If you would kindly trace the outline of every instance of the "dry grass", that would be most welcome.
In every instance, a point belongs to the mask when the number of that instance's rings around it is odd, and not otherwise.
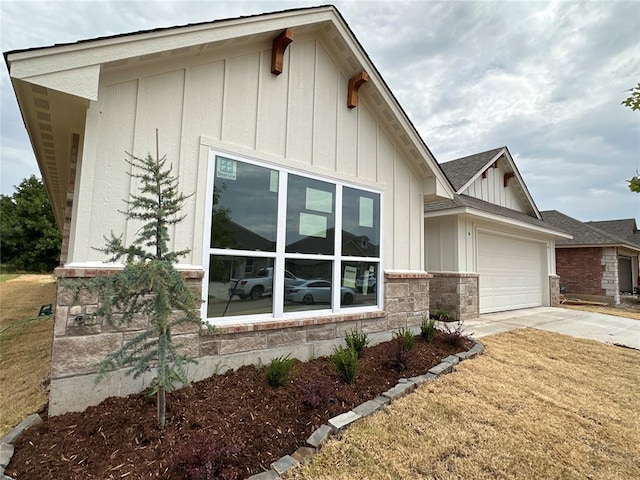
[[[37,318],[41,304],[55,303],[55,281],[51,275],[23,275],[0,283],[0,438],[28,414],[38,411],[47,401],[46,383],[49,376],[53,318],[29,320]]]
[[[639,452],[640,434],[640,352],[536,330],[528,329],[485,338],[487,349],[479,358],[461,363],[455,372],[427,385],[375,415],[352,426],[340,440],[331,440],[310,463],[294,471],[286,478],[341,479],[388,479],[411,478],[464,479],[503,479],[578,478],[619,479],[640,478]]]

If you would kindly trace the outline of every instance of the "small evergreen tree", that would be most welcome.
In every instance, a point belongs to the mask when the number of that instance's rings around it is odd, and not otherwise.
[[[160,428],[165,426],[166,401],[165,394],[173,390],[178,382],[185,385],[189,383],[185,368],[188,363],[195,363],[194,359],[177,351],[180,346],[172,342],[172,328],[182,324],[206,325],[201,319],[197,306],[198,302],[194,294],[188,287],[182,275],[174,266],[178,258],[187,254],[189,250],[171,252],[168,246],[169,238],[168,227],[181,221],[185,217],[179,213],[188,196],[178,192],[178,180],[171,175],[171,167],[166,167],[166,156],[154,159],[150,154],[144,159],[129,154],[128,164],[141,172],[129,174],[141,182],[139,195],[131,195],[125,215],[128,220],[140,220],[145,222],[134,241],[129,246],[125,246],[121,236],[117,237],[112,233],[104,248],[98,250],[110,255],[109,262],[115,262],[124,259],[126,267],[110,276],[96,277],[76,285],[76,291],[85,288],[99,293],[100,305],[96,314],[104,318],[109,324],[117,327],[127,324],[142,315],[148,319],[148,328],[126,342],[117,350],[108,354],[98,365],[97,384],[109,371],[119,368],[129,366],[127,373],[136,378],[155,367],[158,371],[149,394],[157,396],[157,417]]]

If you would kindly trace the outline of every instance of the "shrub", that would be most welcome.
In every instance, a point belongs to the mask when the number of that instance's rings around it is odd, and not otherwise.
[[[318,379],[306,383],[301,386],[303,394],[303,404],[311,408],[317,409],[327,404],[333,400],[333,388],[331,382],[327,379]]]
[[[365,347],[369,344],[369,340],[367,334],[359,331],[355,328],[345,333],[345,340],[347,347],[355,351],[358,358],[361,358],[364,352]]]
[[[345,382],[349,384],[354,383],[357,372],[358,362],[358,357],[356,351],[350,348],[345,348],[341,346],[334,347],[333,353],[329,358],[334,369]]]
[[[177,450],[173,457],[173,468],[174,472],[172,478],[184,478],[188,480],[207,480],[236,478],[225,467],[232,458],[242,451],[242,443],[222,440],[215,441],[202,434],[196,434],[187,444]]]
[[[421,333],[421,337],[427,342],[431,342],[435,335],[435,319],[430,319],[424,318],[421,323],[420,327]]]
[[[446,335],[446,340],[450,345],[459,346],[463,346],[466,335],[463,334],[464,326],[462,320],[457,320],[455,328],[451,328],[448,323],[443,325],[443,330]]]
[[[405,350],[410,350],[414,348],[415,344],[415,337],[411,330],[407,328],[403,328],[392,333],[393,339],[401,339],[402,345]]]
[[[286,357],[279,357],[272,359],[267,370],[266,378],[269,385],[273,387],[277,387],[285,384],[288,380],[290,372],[295,363],[295,359],[290,359],[288,354]]]
[[[440,321],[447,322],[451,320],[450,311],[450,310],[441,307],[436,309],[434,313],[432,314],[432,318],[433,318]]]
[[[392,368],[398,371],[401,371],[407,368],[409,362],[413,355],[413,353],[406,345],[403,336],[399,335],[394,335],[392,343],[393,347],[392,351],[391,364]]]

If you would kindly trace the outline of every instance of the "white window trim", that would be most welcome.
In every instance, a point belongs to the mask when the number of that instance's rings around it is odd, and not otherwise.
[[[286,166],[233,153],[209,146],[208,150],[202,263],[204,271],[201,302],[201,318],[208,323],[222,326],[233,324],[260,323],[284,320],[292,318],[304,318],[337,314],[346,314],[375,311],[380,311],[382,307],[384,284],[383,252],[384,244],[383,215],[384,193],[371,187],[316,174]],[[340,288],[332,288],[332,305],[325,309],[304,310],[293,312],[284,312],[284,293],[280,288],[272,291],[273,312],[266,314],[238,315],[230,317],[207,318],[208,283],[210,255],[229,255],[229,249],[211,248],[210,243],[215,173],[215,160],[217,156],[279,171],[278,180],[279,195],[287,199],[289,174],[329,183],[336,186],[335,211],[335,225],[342,225],[342,195],[344,186],[380,195],[379,222],[380,226],[379,257],[368,257],[342,256],[342,235],[334,235],[334,255],[286,253],[286,222],[279,222],[277,228],[275,252],[244,250],[234,250],[234,255],[261,258],[274,258],[274,284],[284,284],[284,268],[277,267],[288,259],[319,259],[332,261],[332,274],[334,279],[339,279]],[[365,262],[378,263],[378,286],[376,290],[376,305],[357,307],[340,308],[341,286],[341,262]],[[278,218],[286,218],[287,202],[278,202]]]

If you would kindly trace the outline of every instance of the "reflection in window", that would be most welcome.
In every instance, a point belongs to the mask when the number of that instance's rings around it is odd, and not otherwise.
[[[262,319],[281,318],[287,314],[299,312],[338,312],[343,309],[363,308],[374,309],[379,306],[381,194],[291,173],[287,169],[270,168],[250,162],[215,156],[212,151],[212,170],[213,192],[208,259],[206,317],[224,319],[239,316],[257,316]]]
[[[221,157],[216,157],[211,234],[211,248],[230,248],[244,250],[275,251],[278,207],[278,171]]]
[[[349,256],[378,257],[380,249],[380,195],[375,193],[362,191],[354,188],[344,187],[343,191],[342,212],[342,255]]]
[[[272,313],[273,264],[273,259],[230,256],[211,256],[209,265],[207,314],[208,318],[215,317]]]
[[[288,281],[285,276],[284,308],[285,312],[308,310],[326,309],[331,308],[332,288],[331,290],[332,268],[333,262],[324,260],[291,259],[286,261],[285,272],[292,276]]]
[[[350,289],[354,291],[354,302],[348,305],[353,307],[377,305],[378,277],[378,262],[342,262],[341,268],[342,274],[342,279],[341,284],[343,289]]]
[[[335,185],[317,180],[290,174],[288,180],[286,251],[296,253],[321,254],[334,254],[335,214]]]

